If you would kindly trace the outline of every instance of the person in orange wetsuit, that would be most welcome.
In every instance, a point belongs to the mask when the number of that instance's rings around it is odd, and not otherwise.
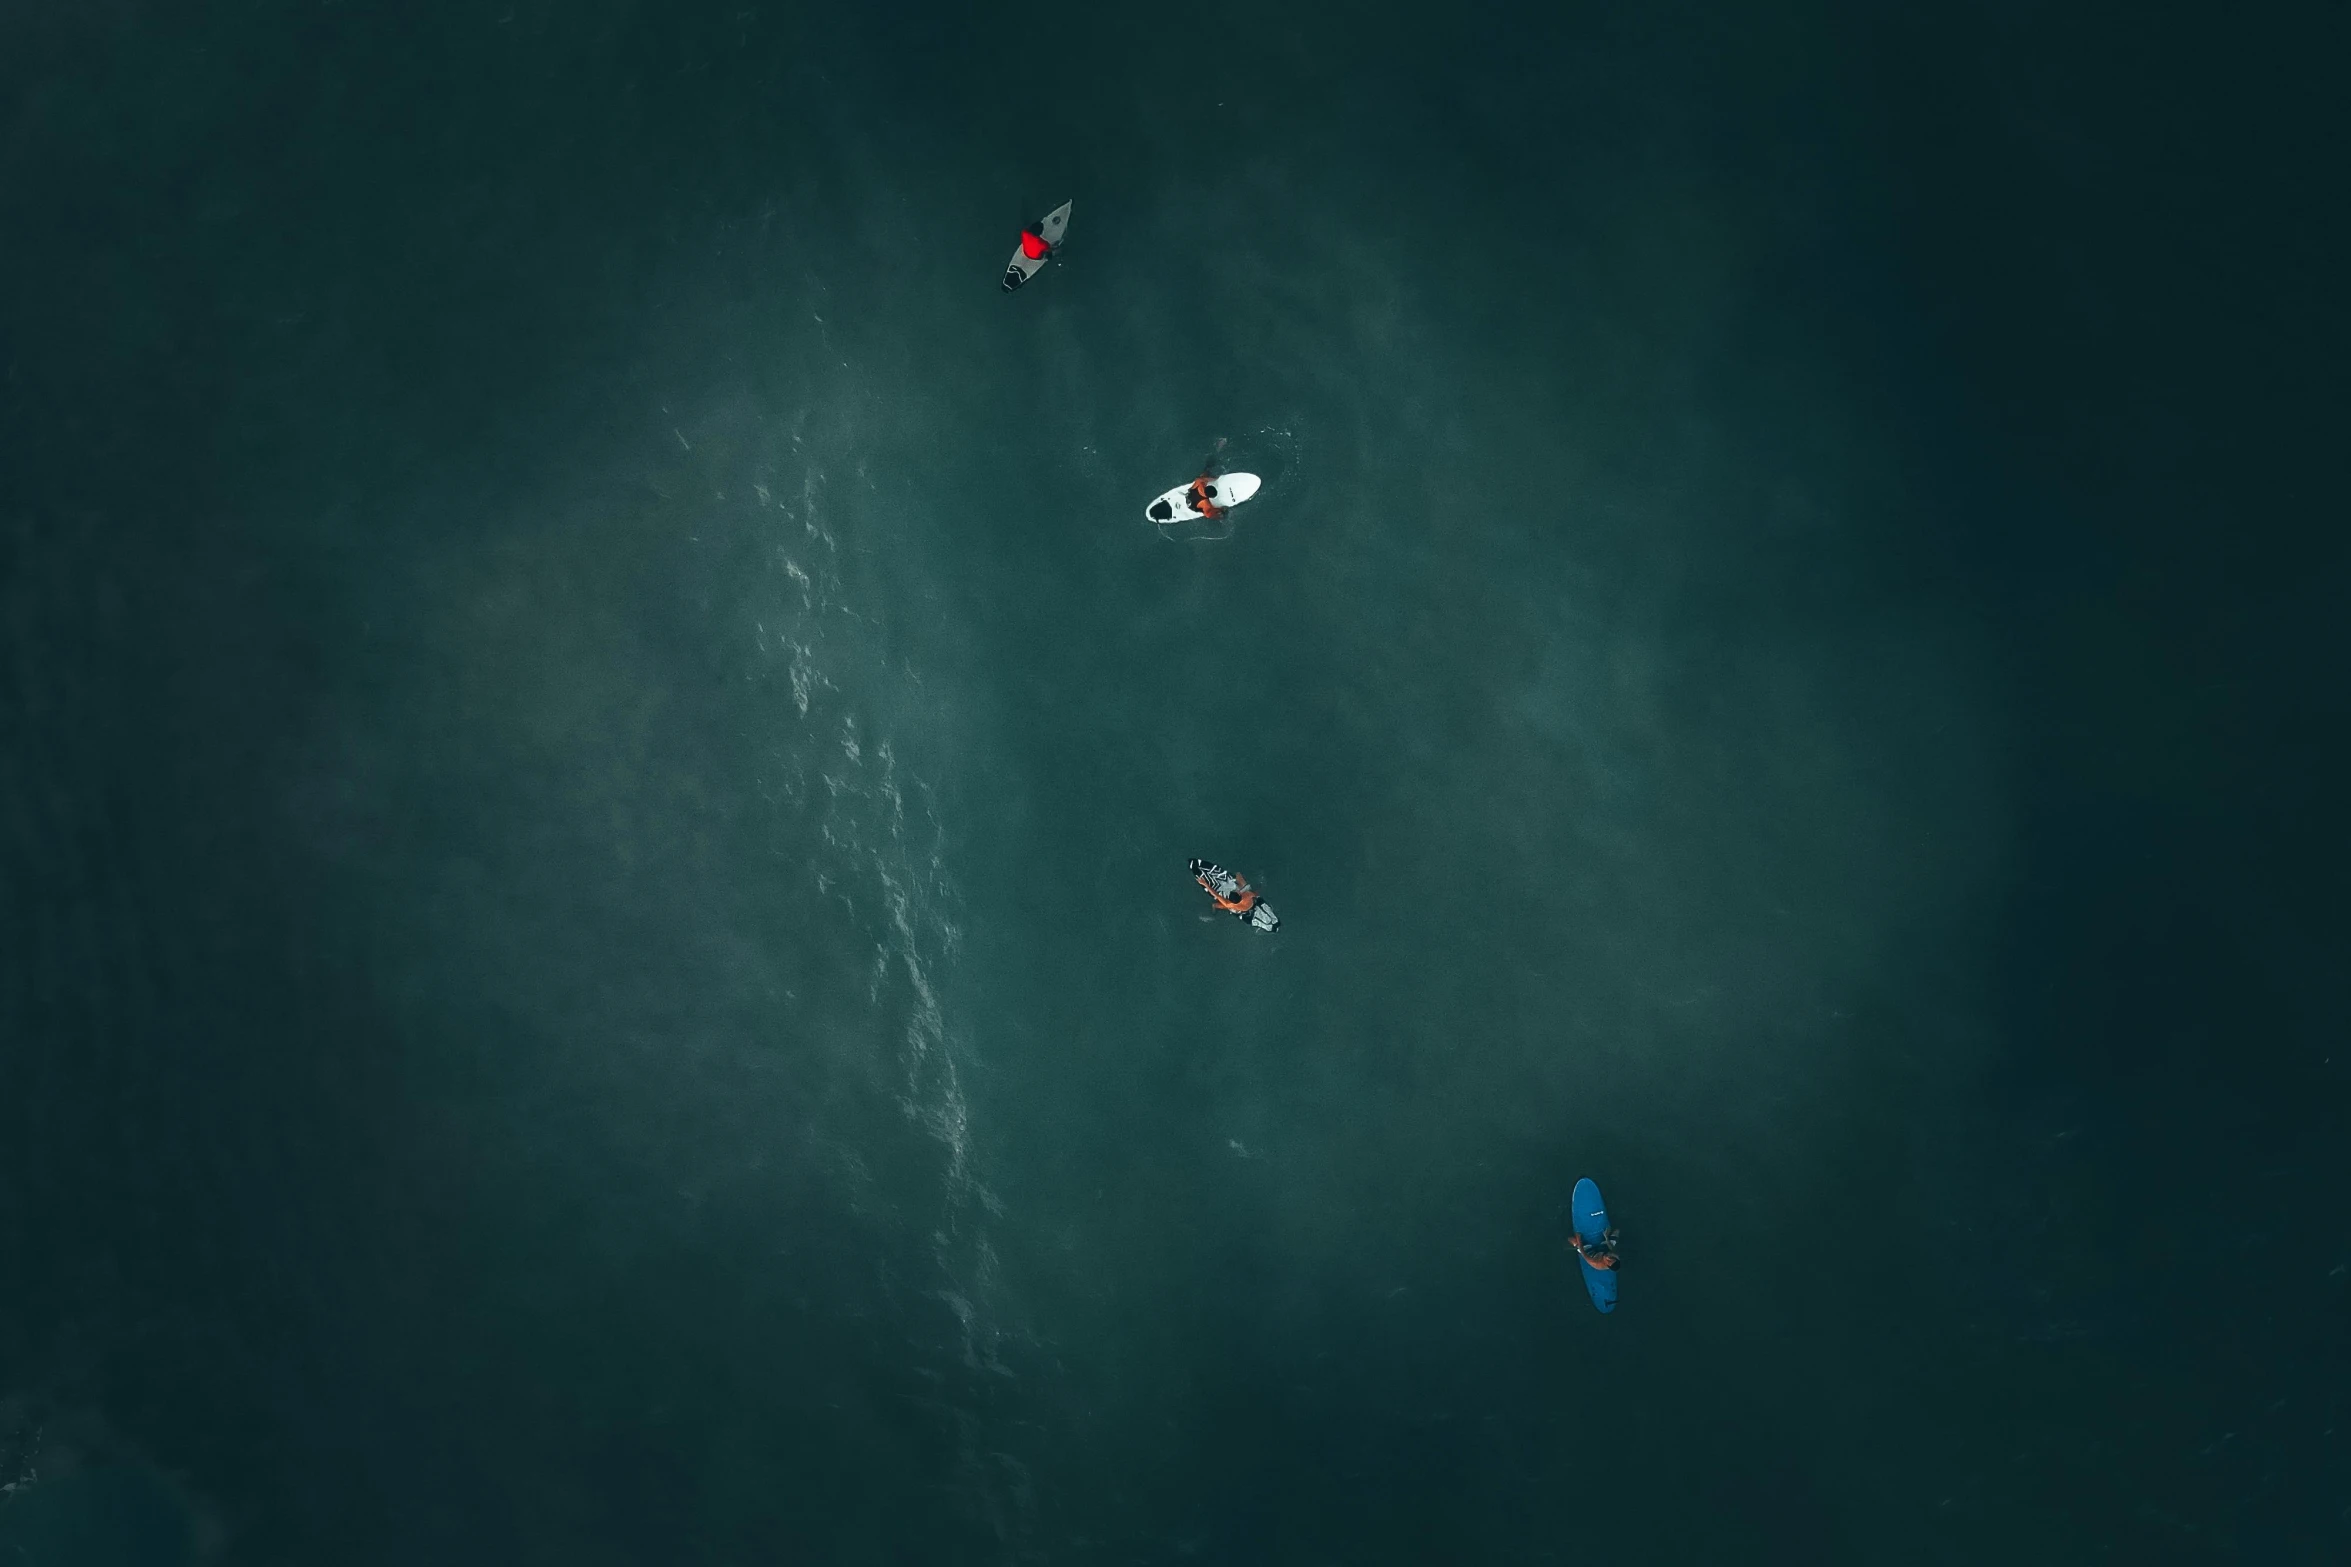
[[[1224,516],[1224,509],[1216,505],[1210,497],[1210,487],[1213,482],[1214,475],[1202,475],[1194,480],[1189,488],[1192,506],[1206,519],[1214,520]]]
[[[1190,867],[1202,889],[1208,893],[1218,908],[1239,918],[1247,918],[1258,901],[1258,896],[1242,877],[1203,860],[1192,860]],[[1215,878],[1228,876],[1233,884],[1233,892],[1229,898],[1218,891]]]
[[[1579,1234],[1571,1232],[1568,1243],[1582,1260],[1598,1269],[1613,1270],[1619,1266],[1618,1243],[1619,1232],[1614,1228],[1609,1228],[1599,1242],[1587,1244]]]

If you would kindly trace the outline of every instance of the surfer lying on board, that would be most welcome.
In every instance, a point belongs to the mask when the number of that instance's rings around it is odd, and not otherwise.
[[[1586,1243],[1580,1234],[1570,1233],[1569,1244],[1583,1261],[1598,1269],[1613,1270],[1619,1266],[1618,1244],[1619,1231],[1612,1227],[1605,1231],[1601,1239],[1595,1243]]]
[[[1052,245],[1031,228],[1024,225],[1020,237],[1020,247],[1022,255],[1031,260],[1041,260],[1052,250]]]

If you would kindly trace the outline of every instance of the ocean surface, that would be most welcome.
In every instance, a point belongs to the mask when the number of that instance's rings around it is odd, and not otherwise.
[[[0,1561],[58,1564],[2335,1563],[2351,1552],[2343,625],[2340,6],[2186,15],[2113,5],[1038,8],[103,0],[0,9],[0,1475]],[[1620,1310],[1592,1312],[1563,1241],[1578,1176],[1598,1178],[1626,1239]],[[1162,532],[1142,508],[1209,457],[1267,481],[1223,530]],[[1214,914],[1184,870],[1199,855],[1245,872],[1284,916],[1271,938]],[[1066,251],[1018,295],[997,287],[1020,224],[1075,198]]]

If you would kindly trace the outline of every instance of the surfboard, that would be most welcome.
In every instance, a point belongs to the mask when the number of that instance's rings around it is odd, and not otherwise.
[[[1222,511],[1248,501],[1261,487],[1259,476],[1247,473],[1230,473],[1213,477],[1208,486],[1209,500]],[[1146,512],[1147,519],[1157,525],[1199,518],[1205,514],[1195,508],[1188,483],[1166,492],[1152,502]]]
[[[1029,258],[1017,245],[1003,279],[1004,291],[1016,290],[1036,275],[1053,253],[1049,250],[1045,257]],[[1046,216],[1034,232],[1056,250],[1062,242],[1074,201],[1064,203]]]
[[[1573,1223],[1578,1234],[1588,1245],[1601,1241],[1608,1227],[1608,1218],[1600,1191],[1591,1178],[1581,1178],[1575,1185],[1572,1200]],[[1612,1312],[1617,1302],[1618,1288],[1616,1270],[1596,1268],[1578,1256],[1579,1269],[1594,1305],[1602,1313]]]

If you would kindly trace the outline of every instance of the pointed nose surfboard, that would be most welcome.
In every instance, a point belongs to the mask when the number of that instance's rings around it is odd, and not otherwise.
[[[1050,255],[1031,258],[1017,247],[1004,274],[1002,288],[1008,292],[1016,290],[1035,276],[1042,269]],[[1050,246],[1058,248],[1063,240],[1074,201],[1062,203],[1042,220],[1035,233]]]
[[[1581,1178],[1575,1186],[1572,1201],[1573,1223],[1578,1234],[1588,1246],[1602,1240],[1608,1227],[1608,1218],[1599,1187],[1589,1178]],[[1578,1263],[1586,1287],[1596,1308],[1603,1313],[1613,1312],[1617,1303],[1618,1284],[1615,1270],[1596,1268],[1579,1256]]]

